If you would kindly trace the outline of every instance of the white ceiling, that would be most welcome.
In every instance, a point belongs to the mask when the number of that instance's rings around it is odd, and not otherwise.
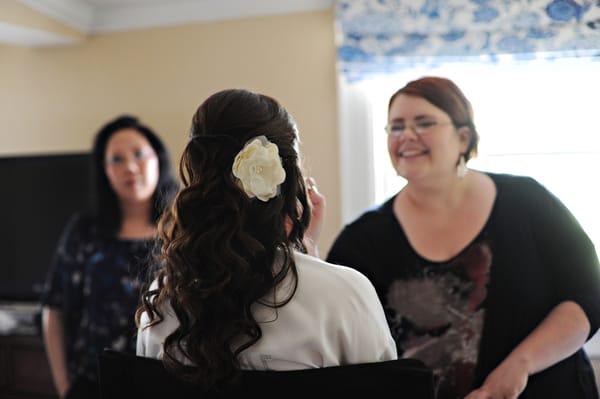
[[[175,25],[192,22],[204,22],[267,15],[287,14],[292,13],[326,9],[332,7],[333,0],[18,0],[31,8],[55,19],[66,25],[83,32],[90,33],[117,31]]]
[[[43,14],[72,29],[83,34],[81,37],[68,36],[49,31],[35,29],[24,25],[16,25],[3,22],[0,17],[0,42],[12,45],[34,47],[42,47],[66,45],[80,43],[87,34],[91,34],[178,25],[195,22],[207,22],[241,18],[294,13],[328,9],[332,7],[335,0],[16,0],[36,12]]]
[[[160,3],[164,3],[164,0],[79,0],[82,2],[87,3],[94,6],[119,5],[141,4]],[[173,0],[169,3],[188,1],[190,0]]]

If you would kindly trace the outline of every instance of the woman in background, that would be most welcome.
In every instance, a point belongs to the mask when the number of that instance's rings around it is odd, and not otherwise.
[[[591,366],[582,348],[584,342],[596,332],[600,318],[600,269],[593,245],[574,218],[559,200],[532,178],[478,172],[467,168],[465,163],[476,153],[478,140],[470,104],[457,86],[445,78],[427,77],[410,82],[392,96],[389,102],[387,131],[389,156],[398,174],[407,180],[407,185],[396,195],[377,209],[365,213],[341,232],[328,255],[328,261],[351,266],[364,273],[373,282],[386,309],[389,324],[401,355],[422,360],[435,370],[440,380],[438,397],[442,399],[551,398],[599,398]]]
[[[96,135],[92,151],[93,165],[94,207],[92,213],[75,215],[68,224],[60,240],[42,301],[44,338],[54,380],[60,397],[79,398],[98,398],[96,356],[105,348],[135,352],[135,332],[134,315],[139,299],[140,278],[145,274],[142,268],[153,247],[157,221],[165,206],[177,189],[167,151],[159,137],[149,128],[130,116],[121,116],[109,122]]]
[[[162,359],[168,369],[201,383],[205,388],[226,385],[239,369],[291,370],[396,359],[396,349],[374,288],[364,276],[352,269],[331,265],[307,254],[303,239],[311,218],[311,204],[323,203],[314,188],[307,193],[304,179],[299,167],[298,140],[295,122],[283,107],[272,98],[243,90],[226,90],[210,96],[199,108],[193,118],[191,136],[181,158],[180,173],[184,186],[161,221],[160,236],[162,243],[161,268],[149,291],[143,295],[143,307],[139,309],[138,355]],[[183,365],[195,365],[190,369],[184,369]]]

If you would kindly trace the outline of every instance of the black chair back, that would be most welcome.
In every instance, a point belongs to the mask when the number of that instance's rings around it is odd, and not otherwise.
[[[207,392],[200,387],[177,379],[166,371],[160,360],[141,357],[105,349],[99,360],[99,372],[101,395],[103,399],[125,399],[140,398],[149,399],[192,398],[196,399],[213,398],[241,398],[246,397],[267,398],[314,398],[367,397],[374,398],[393,397],[399,399],[434,399],[433,373],[421,362],[414,359],[402,359],[391,361],[289,371],[269,371],[241,370],[238,382],[225,392]]]

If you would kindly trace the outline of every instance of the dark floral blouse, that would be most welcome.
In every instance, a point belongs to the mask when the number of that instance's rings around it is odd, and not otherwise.
[[[149,258],[153,242],[149,240],[125,240],[100,234],[91,218],[75,215],[68,224],[60,240],[48,278],[41,305],[62,311],[64,327],[68,374],[70,378],[84,377],[93,381],[97,381],[97,355],[105,348],[135,353],[135,328],[134,314],[138,304],[140,287],[143,280],[142,269]]]

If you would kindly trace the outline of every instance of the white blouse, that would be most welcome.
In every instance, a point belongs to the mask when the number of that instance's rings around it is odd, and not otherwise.
[[[381,304],[371,283],[365,276],[353,269],[328,263],[313,257],[295,251],[294,255],[298,273],[298,288],[290,302],[282,307],[274,309],[257,303],[253,305],[252,311],[262,330],[262,338],[240,354],[239,359],[242,369],[273,370],[291,370],[390,360],[397,359],[396,347],[390,332]],[[164,303],[160,310],[165,318],[162,322],[151,327],[146,327],[150,319],[143,313],[137,339],[137,355],[161,359],[163,352],[163,341],[180,325],[170,305]],[[287,298],[292,286],[291,272],[275,291],[277,301]]]

